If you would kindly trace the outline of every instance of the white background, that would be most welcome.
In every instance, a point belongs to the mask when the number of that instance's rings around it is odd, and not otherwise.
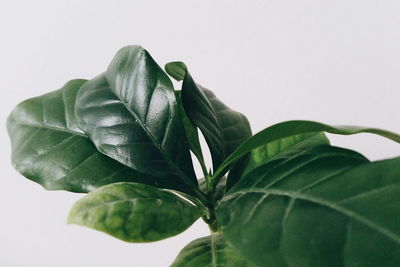
[[[200,221],[184,234],[161,242],[150,244],[128,244],[92,230],[76,226],[67,226],[65,222],[69,207],[81,196],[65,192],[48,192],[19,175],[10,165],[10,149],[5,127],[6,116],[19,101],[57,89],[71,78],[90,78],[104,71],[116,51],[126,44],[142,44],[161,65],[174,60],[186,61],[196,81],[216,92],[217,96],[233,108],[241,111],[248,116],[255,132],[276,122],[292,119],[308,119],[334,124],[353,124],[379,127],[400,132],[400,6],[399,0],[321,1],[294,0],[290,1],[189,1],[160,1],[38,0],[32,1],[0,0],[0,171],[0,266],[9,267],[71,267],[117,267],[122,266],[159,267],[168,266],[182,247],[191,240],[207,234],[207,227]],[[331,137],[335,144],[357,149],[373,159],[400,155],[400,145],[369,135],[359,135],[354,137]]]

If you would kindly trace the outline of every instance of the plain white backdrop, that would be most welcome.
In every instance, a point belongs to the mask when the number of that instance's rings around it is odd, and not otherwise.
[[[350,124],[380,127],[400,133],[400,2],[396,0],[324,1],[315,0],[269,1],[191,1],[160,1],[38,0],[34,1],[0,0],[0,190],[0,267],[121,267],[125,266],[156,267],[168,266],[182,247],[193,239],[208,234],[207,227],[199,220],[187,233],[153,244],[129,244],[90,229],[66,225],[66,217],[71,206],[81,195],[64,192],[47,192],[38,185],[25,179],[12,169],[10,162],[10,148],[5,126],[6,117],[15,105],[21,101],[59,88],[67,81],[74,78],[90,78],[104,71],[117,50],[126,44],[142,44],[162,66],[169,61],[180,60],[186,62],[197,82],[213,90],[225,103],[248,116],[254,132],[274,123],[292,119],[310,119],[332,124]],[[331,136],[334,144],[357,149],[373,160],[400,155],[400,145],[369,134],[351,137]]]

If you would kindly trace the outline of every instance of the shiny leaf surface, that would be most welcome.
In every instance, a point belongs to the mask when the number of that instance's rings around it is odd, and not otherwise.
[[[213,234],[213,235],[197,239],[193,241],[183,248],[171,266],[172,267],[240,267],[255,267],[257,266],[247,261],[243,258],[227,244],[222,235],[218,234]]]
[[[189,117],[202,132],[211,152],[214,170],[245,140],[252,135],[249,123],[247,119],[244,115],[229,108],[217,98],[213,92],[195,83],[188,71],[185,65],[181,62],[171,62],[166,65],[165,69],[171,76],[178,80],[183,80],[182,87],[182,98],[185,109]]]
[[[79,88],[87,81],[83,80],[72,80],[62,88],[51,93],[24,101],[17,106],[10,115],[7,122],[7,126],[12,146],[12,161],[15,168],[27,178],[40,184],[48,190],[66,190],[74,192],[88,192],[100,186],[114,182],[131,181],[149,183],[154,183],[158,180],[153,177],[139,173],[98,152],[95,146],[78,126],[74,113],[75,98]]]
[[[129,242],[150,242],[159,240],[176,235],[185,230],[201,216],[202,212],[194,205],[173,193],[160,189],[146,185],[133,183],[117,183],[102,187],[90,193],[75,204],[71,210],[69,215],[68,222],[92,228],[106,233],[122,240]]]
[[[400,261],[400,222],[399,218],[400,202],[400,157],[371,163],[358,153],[344,149],[328,146],[317,146],[286,159],[274,160],[254,170],[238,182],[225,196],[217,208],[217,218],[228,241],[245,256],[261,266],[287,267],[354,266],[370,267],[377,266],[397,266]]]
[[[157,176],[169,181],[166,187],[190,193],[197,187],[197,182],[194,172],[183,126],[181,122],[172,84],[168,77],[153,60],[146,50],[138,46],[128,46],[119,51],[108,68],[107,72],[87,82],[81,89],[77,98],[76,113],[80,127],[86,132],[95,144],[99,151],[136,170],[149,175]]]

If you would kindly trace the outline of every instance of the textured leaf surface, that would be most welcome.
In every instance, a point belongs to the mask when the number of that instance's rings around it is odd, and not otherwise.
[[[77,98],[76,113],[80,127],[85,130],[101,152],[134,169],[143,173],[171,180],[167,187],[191,193],[191,188],[197,187],[197,182],[194,172],[183,126],[179,116],[179,112],[172,84],[168,77],[153,60],[146,50],[137,46],[128,46],[119,51],[110,65],[105,75],[101,75],[87,82],[81,89]]]
[[[240,267],[255,267],[257,266],[245,260],[227,244],[222,235],[218,234],[197,239],[188,244],[178,255],[171,267]]]
[[[279,139],[256,148],[233,165],[229,171],[226,188],[229,189],[242,177],[254,169],[272,160],[282,158],[287,158],[308,148],[319,145],[330,144],[329,140],[324,133],[309,133],[305,134],[301,134]]]
[[[397,266],[400,261],[400,158],[385,160],[371,163],[355,152],[330,146],[317,146],[287,159],[281,159],[270,162],[254,170],[238,182],[225,196],[217,208],[217,219],[227,240],[247,258],[262,266],[286,267],[355,266],[371,267],[380,266]]]
[[[173,62],[166,65],[166,71],[173,77],[178,80],[183,80],[182,87],[182,94],[183,104],[189,117],[202,132],[211,152],[213,164],[215,170],[222,162],[230,154],[245,140],[252,135],[249,123],[247,119],[244,115],[229,108],[217,98],[213,92],[195,83],[185,66],[182,62]]]
[[[324,133],[305,133],[307,134],[302,134],[291,136],[274,141],[261,146],[251,151],[250,155],[250,160],[246,167],[245,174],[254,169],[266,163],[271,160],[279,158],[286,158],[298,153],[310,147],[318,145],[329,145],[330,143],[328,139]]]
[[[185,230],[203,214],[197,207],[180,197],[170,192],[146,185],[133,183],[117,183],[102,187],[90,193],[75,204],[72,209],[68,218],[68,222],[92,228],[104,232],[122,240],[129,242],[150,242],[159,240],[173,236]]]
[[[86,80],[72,80],[61,89],[45,95],[27,100],[18,105],[9,116],[7,124],[12,146],[12,161],[15,168],[27,178],[40,184],[49,190],[66,190],[76,192],[88,192],[100,186],[114,182],[129,181],[152,183],[156,181],[153,177],[136,172],[97,151],[93,143],[88,139],[83,131],[79,129],[74,113],[75,98],[80,86],[84,84]]]
[[[316,122],[310,121],[285,121],[287,122],[278,123],[263,130],[254,135],[242,144],[228,157],[214,173],[214,178],[215,182],[226,172],[231,164],[253,150],[261,146],[265,146],[280,139],[302,134],[306,134],[322,132],[326,132],[334,134],[346,135],[350,135],[362,133],[367,133],[376,134],[385,137],[394,141],[400,143],[400,136],[396,133],[374,128],[366,128],[350,126],[331,126]]]

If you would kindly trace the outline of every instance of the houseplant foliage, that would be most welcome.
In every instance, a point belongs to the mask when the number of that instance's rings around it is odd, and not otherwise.
[[[92,228],[128,242],[152,242],[180,234],[200,217],[210,226],[211,234],[190,243],[181,251],[171,267],[230,266],[318,267],[323,266],[398,266],[400,256],[400,158],[371,162],[360,153],[331,145],[325,133],[348,135],[363,133],[373,133],[400,143],[400,135],[375,128],[347,127],[336,127],[310,121],[289,121],[273,125],[252,136],[248,120],[244,115],[227,107],[209,90],[196,83],[183,62],[171,62],[161,69],[146,50],[139,46],[126,46],[118,52],[105,72],[90,80],[72,80],[56,91],[20,103],[9,116],[7,125],[12,145],[12,163],[22,175],[49,190],[63,190],[87,194],[71,208],[67,222]],[[205,164],[197,130],[203,134],[212,157],[212,167]],[[196,177],[192,161],[198,161],[204,177]],[[169,77],[182,82],[182,89],[175,90]]]

